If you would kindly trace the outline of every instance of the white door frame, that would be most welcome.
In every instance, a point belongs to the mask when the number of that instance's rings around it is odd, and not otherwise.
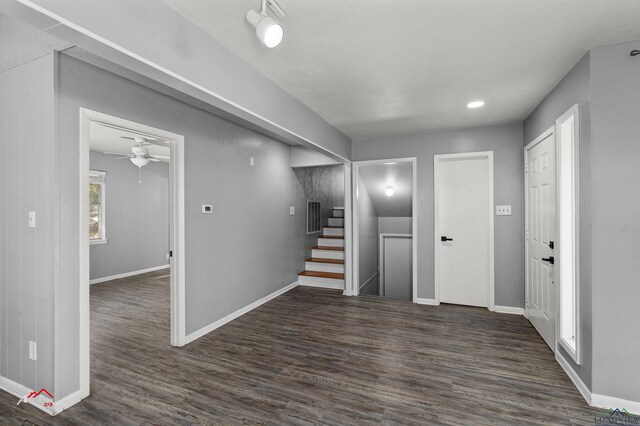
[[[525,302],[524,315],[528,320],[529,316],[529,302],[531,292],[529,278],[529,249],[528,245],[529,239],[529,214],[528,209],[529,205],[528,188],[528,182],[529,180],[527,171],[528,159],[528,154],[530,150],[543,141],[551,137],[555,138],[555,126],[551,126],[531,142],[524,147],[524,191],[525,197],[524,201],[525,215]],[[558,298],[557,285],[555,285],[556,290],[555,299],[556,304],[555,333],[554,339],[556,342],[556,348],[554,352],[557,350],[557,313],[559,309],[558,303]],[[558,165],[559,159],[557,155],[557,144],[554,143],[556,152],[556,177],[557,175]],[[557,226],[557,217],[556,219],[556,228]]]
[[[412,229],[413,245],[412,249],[413,265],[413,285],[412,292],[413,304],[418,302],[417,292],[418,274],[418,255],[417,244],[418,238],[417,221],[418,213],[417,190],[417,157],[406,157],[404,158],[395,158],[352,162],[352,170],[351,207],[353,219],[352,222],[352,233],[353,237],[351,251],[352,254],[350,263],[353,265],[351,269],[351,288],[348,294],[356,296],[359,294],[359,229],[359,216],[357,199],[358,187],[360,181],[359,170],[360,166],[379,165],[392,162],[397,163],[410,163],[412,166]]]
[[[440,286],[439,269],[440,255],[438,234],[439,226],[439,217],[437,208],[439,176],[439,165],[442,160],[462,159],[487,159],[489,167],[488,180],[487,182],[489,193],[489,285],[488,304],[487,309],[491,311],[495,311],[495,293],[494,246],[494,182],[493,151],[483,151],[481,152],[474,152],[434,155],[434,270],[435,302],[436,306],[440,304]]]
[[[390,233],[379,233],[379,275],[378,280],[380,292],[379,291],[380,296],[384,296],[385,291],[384,284],[384,242],[386,238],[411,238],[414,236],[412,234]],[[414,297],[412,293],[412,300]]]
[[[170,213],[170,239],[173,256],[170,260],[171,270],[171,346],[183,346],[185,342],[185,219],[184,206],[185,202],[184,183],[184,136],[131,121],[83,108],[80,108],[79,169],[79,323],[80,330],[79,341],[79,363],[80,391],[83,398],[90,394],[90,305],[89,268],[90,248],[87,224],[89,219],[88,204],[90,125],[95,122],[132,131],[147,136],[156,137],[170,141],[169,191]]]
[[[344,249],[345,257],[344,263],[345,267],[345,288],[343,294],[347,296],[353,296],[352,290],[353,288],[353,273],[352,256],[353,252],[352,223],[353,216],[352,201],[352,167],[351,163],[344,163],[344,231],[345,245]]]

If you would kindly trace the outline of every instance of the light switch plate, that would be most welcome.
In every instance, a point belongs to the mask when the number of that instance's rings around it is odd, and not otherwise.
[[[509,216],[512,214],[511,211],[511,205],[500,205],[496,206],[496,215],[499,216]]]
[[[294,206],[290,206],[290,215],[295,215],[295,208]]]
[[[205,214],[212,214],[213,211],[212,206],[213,205],[202,205],[202,213]]]
[[[29,342],[29,359],[36,361],[37,359],[37,346],[36,342],[30,341]]]
[[[36,215],[35,211],[29,211],[28,216],[28,227],[31,228],[35,228],[36,226]]]
[[[254,166],[255,165],[255,161],[254,157],[250,157],[250,166]]]

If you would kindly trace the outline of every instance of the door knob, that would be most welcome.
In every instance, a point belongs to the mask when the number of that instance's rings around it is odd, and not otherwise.
[[[551,256],[548,258],[541,258],[541,260],[547,262],[551,264],[554,264],[554,258],[555,257]]]
[[[444,242],[449,241],[453,241],[453,239],[451,238],[449,238],[445,236],[441,236],[441,241]]]

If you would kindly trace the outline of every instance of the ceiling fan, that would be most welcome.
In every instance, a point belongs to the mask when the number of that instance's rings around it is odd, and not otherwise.
[[[140,168],[147,165],[150,162],[158,162],[162,160],[149,154],[148,148],[145,148],[144,145],[152,144],[153,139],[149,139],[142,137],[130,137],[122,136],[120,138],[133,140],[137,143],[131,149],[132,153],[122,157],[117,158],[117,160],[124,159],[129,159],[135,165]]]

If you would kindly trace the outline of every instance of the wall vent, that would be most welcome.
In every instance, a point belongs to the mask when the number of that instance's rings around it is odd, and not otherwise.
[[[319,233],[322,227],[321,224],[321,211],[320,202],[316,201],[307,201],[307,234]]]

